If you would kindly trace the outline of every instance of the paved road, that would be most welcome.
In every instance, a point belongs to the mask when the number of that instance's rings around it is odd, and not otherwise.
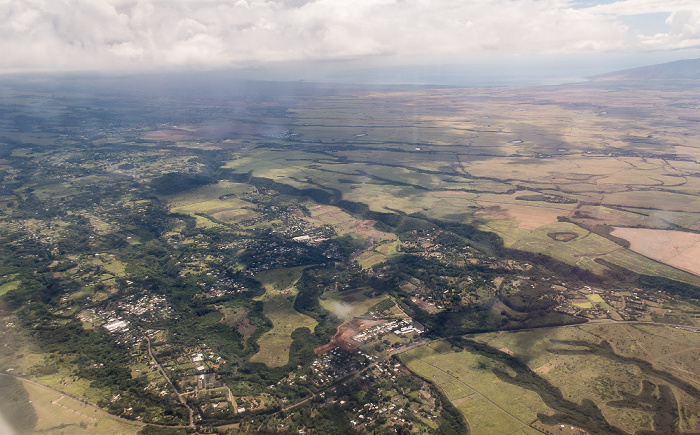
[[[147,342],[148,346],[148,353],[158,369],[176,393],[179,400],[189,411],[189,426],[194,428],[194,413],[191,407],[190,408],[182,394],[177,390],[171,380],[152,353],[150,339],[146,336],[145,338]]]
[[[308,402],[316,397],[316,395],[326,391],[336,386],[356,377],[369,370],[375,367],[380,363],[385,361],[392,356],[420,347],[427,345],[438,340],[436,339],[423,339],[400,349],[396,349],[392,352],[385,355],[361,370],[346,375],[319,390],[315,395],[312,391],[312,396],[294,404],[282,409],[284,411],[296,408]]]
[[[162,375],[176,392],[179,400],[189,411],[190,424],[186,426],[171,426],[152,423],[147,423],[126,419],[109,413],[78,398],[51,387],[7,373],[0,373],[0,375],[13,377],[37,386],[71,398],[83,404],[94,412],[106,417],[122,422],[142,427],[146,425],[150,425],[167,428],[194,428],[194,412],[186,402],[184,393],[179,393],[169,377],[153,355],[149,338],[145,336],[148,346],[148,354]],[[443,339],[423,339],[404,347],[397,349],[385,355],[361,370],[347,375],[318,391],[307,398],[283,409],[285,411],[296,408],[314,399],[316,395],[358,376],[390,358],[391,356],[409,351]],[[549,329],[567,327],[576,327],[588,324],[644,324],[674,327],[700,333],[700,328],[696,327],[671,325],[645,321],[620,321],[609,319],[597,319],[586,323],[567,325],[552,326],[540,328],[531,328],[503,332],[516,332],[541,329]]]

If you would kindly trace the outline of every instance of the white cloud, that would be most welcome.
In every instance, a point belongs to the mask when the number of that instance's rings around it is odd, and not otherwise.
[[[598,5],[587,8],[590,12],[617,15],[636,15],[654,13],[671,13],[672,11],[687,10],[696,10],[700,7],[696,0],[624,0],[611,3]]]
[[[669,47],[678,49],[691,48],[700,48],[700,11],[696,10],[684,10],[672,13],[666,22],[670,28],[670,32],[657,34],[652,37],[643,38],[642,43],[648,47],[655,49],[661,49]]]
[[[217,0],[0,0],[0,17],[4,24],[0,30],[0,71],[114,69],[144,69],[188,65],[201,68],[248,65],[269,61],[354,59],[398,56],[418,58],[428,56],[462,60],[487,53],[523,52],[538,53],[566,53],[677,49],[697,45],[700,18],[696,0],[628,0],[607,4],[582,7],[569,0],[487,0],[475,2],[460,0],[240,0],[236,2]],[[619,19],[621,15],[668,12],[668,32],[650,37],[639,36]]]

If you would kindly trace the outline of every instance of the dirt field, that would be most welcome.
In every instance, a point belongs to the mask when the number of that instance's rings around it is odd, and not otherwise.
[[[700,264],[698,260],[700,256],[700,234],[666,230],[659,230],[640,228],[616,228],[612,234],[627,240],[631,243],[630,249],[643,255],[700,276]]]
[[[550,223],[557,222],[557,216],[568,215],[568,211],[564,210],[546,207],[511,204],[495,203],[480,201],[478,204],[485,208],[474,213],[475,216],[491,219],[506,220],[510,220],[519,222],[518,228],[523,229],[533,230]]]
[[[176,129],[171,129],[169,130],[163,130],[153,131],[143,135],[143,138],[146,139],[164,141],[172,141],[192,139],[196,137],[192,132],[184,130]]]
[[[316,205],[311,211],[311,217],[306,219],[317,225],[329,224],[338,227],[340,234],[353,233],[362,236],[368,237],[372,243],[379,240],[395,239],[395,235],[377,230],[374,227],[377,221],[357,219],[340,209],[336,207],[324,205]]]
[[[248,314],[247,309],[242,307],[232,308],[218,306],[217,309],[224,314],[224,318],[221,321],[222,323],[237,329],[237,330],[242,336],[244,340],[248,340],[253,333],[259,328],[255,325],[251,325],[247,315]]]

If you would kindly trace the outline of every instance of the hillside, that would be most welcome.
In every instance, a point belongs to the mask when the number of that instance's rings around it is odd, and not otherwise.
[[[686,80],[696,80],[700,79],[700,59],[689,59],[662,64],[642,67],[625,70],[593,76],[591,79],[597,81],[651,81]]]

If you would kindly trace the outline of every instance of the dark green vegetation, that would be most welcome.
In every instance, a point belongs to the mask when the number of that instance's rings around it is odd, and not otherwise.
[[[611,175],[586,173],[596,167],[588,153],[533,127],[530,138],[543,137],[541,143],[524,145],[512,138],[525,121],[514,119],[509,101],[478,95],[495,115],[491,122],[458,104],[467,120],[448,117],[437,123],[431,116],[445,114],[443,91],[462,99],[459,91],[399,88],[377,89],[381,96],[366,96],[367,90],[324,88],[305,84],[251,88],[181,103],[179,94],[156,101],[149,95],[96,96],[84,91],[14,87],[0,108],[6,116],[0,139],[0,315],[0,367],[94,403],[113,414],[150,423],[141,433],[185,433],[191,430],[285,431],[315,433],[346,433],[354,431],[464,433],[468,424],[442,391],[385,359],[394,349],[388,340],[375,343],[379,360],[347,357],[351,372],[331,376],[335,365],[319,375],[317,348],[329,342],[344,319],[318,303],[325,292],[362,291],[365,297],[392,296],[368,311],[402,313],[425,327],[427,339],[447,338],[455,346],[499,361],[514,372],[494,372],[502,380],[534,391],[558,414],[540,417],[543,422],[564,422],[595,432],[617,433],[592,401],[573,402],[517,358],[463,338],[463,334],[560,326],[586,322],[561,310],[564,290],[593,285],[650,298],[659,290],[691,299],[698,298],[698,277],[633,253],[592,210],[599,206],[622,213],[614,218],[638,226],[695,230],[696,210],[675,210],[665,225],[651,218],[641,198],[622,193],[652,191],[629,188],[630,181],[611,180],[578,192],[574,186]],[[663,158],[691,174],[691,157],[672,153],[674,144],[665,142],[665,153],[613,148],[612,174],[622,165],[639,171]],[[555,153],[576,161],[584,173],[554,174],[561,191],[546,183]],[[610,406],[645,406],[669,399],[673,393],[658,386],[659,396],[649,396],[648,388]],[[417,97],[437,104],[409,121],[403,110]],[[672,377],[661,379],[694,395],[691,385]],[[364,116],[333,105],[341,103],[372,114]],[[366,406],[376,412],[372,420],[359,420]],[[654,427],[677,428],[659,415]],[[642,359],[633,361],[642,370],[654,370]],[[322,375],[334,379],[324,386],[314,381]],[[382,106],[358,103],[363,95]],[[405,136],[415,121],[417,135]],[[8,386],[21,403],[21,390]],[[412,409],[401,417],[395,409]]]

